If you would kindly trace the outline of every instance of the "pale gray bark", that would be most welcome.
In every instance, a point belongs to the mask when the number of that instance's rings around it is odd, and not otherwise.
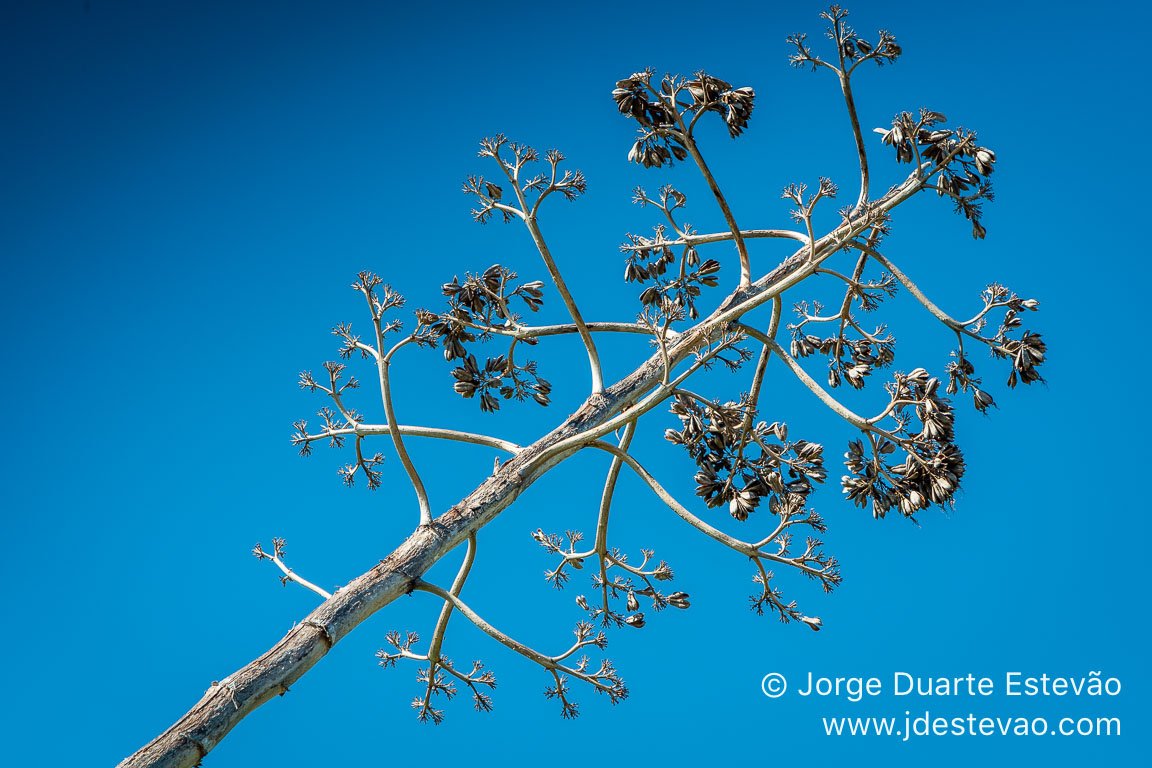
[[[359,624],[399,596],[411,591],[415,581],[440,559],[515,501],[519,494],[552,467],[633,418],[632,411],[644,395],[661,386],[664,361],[657,353],[624,379],[590,398],[558,427],[505,462],[474,491],[427,526],[421,526],[379,564],[337,591],[263,655],[209,688],[202,698],[167,730],[120,764],[120,768],[187,768],[195,765],[247,715],[291,686]],[[920,190],[928,180],[915,173],[874,204],[868,214],[843,225],[811,246],[806,245],[766,276],[729,296],[711,316],[669,342],[668,355],[674,366],[690,357],[701,345],[720,338],[744,314],[760,306],[812,274],[814,269],[851,239],[868,228],[882,215]]]

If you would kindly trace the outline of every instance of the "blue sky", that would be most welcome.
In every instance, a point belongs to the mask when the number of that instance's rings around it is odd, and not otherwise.
[[[279,587],[274,570],[248,555],[254,542],[285,536],[292,566],[325,587],[345,583],[387,555],[416,521],[415,503],[394,458],[384,468],[387,491],[342,488],[335,469],[348,459],[326,448],[303,460],[290,445],[291,424],[324,404],[295,386],[297,374],[336,356],[333,324],[366,321],[350,283],[360,269],[377,270],[415,306],[439,307],[441,282],[500,261],[532,280],[545,276],[521,227],[473,224],[459,183],[484,168],[475,142],[499,131],[540,148],[560,147],[590,179],[586,197],[545,211],[545,232],[588,319],[632,320],[637,288],[621,283],[620,241],[655,221],[629,202],[634,185],[681,184],[701,230],[723,227],[702,186],[684,167],[662,173],[626,163],[633,132],[608,97],[614,81],[646,66],[686,74],[701,68],[759,94],[749,132],[735,143],[714,125],[703,146],[744,227],[786,226],[785,184],[828,176],[852,190],[854,153],[834,81],[786,66],[788,33],[820,33],[819,3],[532,6],[342,4],[335,12],[312,3],[122,2],[6,2],[0,10],[0,77],[7,111],[0,134],[0,280],[7,433],[0,470],[0,575],[8,615],[0,638],[10,710],[0,721],[12,764],[115,764],[194,704],[206,687],[264,651],[316,604],[310,592]],[[831,596],[789,573],[778,582],[827,626],[819,634],[747,611],[751,565],[688,529],[631,477],[621,479],[613,542],[632,552],[649,546],[672,564],[693,608],[656,615],[642,631],[616,630],[608,651],[634,693],[617,708],[577,688],[584,716],[570,723],[541,694],[548,676],[455,618],[444,651],[456,659],[482,658],[497,674],[496,711],[483,715],[456,699],[443,726],[419,725],[407,703],[420,692],[414,664],[381,671],[372,656],[390,628],[429,633],[439,606],[424,595],[399,600],[365,624],[284,696],[243,721],[205,764],[387,764],[498,755],[510,766],[598,757],[665,761],[806,759],[950,765],[1028,759],[1062,766],[1148,754],[1149,687],[1142,544],[1151,533],[1141,484],[1145,426],[1138,347],[1149,251],[1140,237],[1148,166],[1138,133],[1148,118],[1136,79],[1148,14],[1142,7],[985,3],[907,9],[865,1],[848,6],[860,33],[890,28],[907,53],[896,65],[861,75],[856,96],[865,128],[887,125],[897,111],[928,106],[979,132],[999,157],[986,241],[976,242],[950,207],[927,197],[900,208],[886,252],[942,306],[963,316],[993,279],[1043,303],[1027,320],[1049,340],[1048,384],[1007,391],[1003,366],[977,359],[1000,407],[986,417],[962,406],[957,430],[970,467],[954,513],[874,521],[829,484],[812,498],[829,523],[827,546],[843,563],[845,584]],[[479,562],[464,597],[494,624],[550,653],[568,645],[581,584],[557,594],[540,577],[550,561],[528,536],[534,530],[593,529],[605,457],[580,455],[560,468],[481,533]],[[901,700],[887,695],[860,704],[762,696],[757,685],[765,673],[890,676],[901,669],[920,675],[1103,674],[1123,681],[1118,698]],[[537,347],[543,374],[557,385],[549,410],[526,403],[489,416],[452,394],[449,368],[436,353],[406,350],[395,366],[400,420],[481,431],[528,443],[581,402],[586,378],[578,342],[568,337]],[[943,715],[1120,716],[1121,738],[833,738],[822,734],[821,715],[902,715],[906,709]],[[831,476],[851,432],[780,368],[769,375],[765,415],[828,447]],[[491,471],[491,451],[409,441],[440,512]],[[902,295],[883,311],[900,341],[896,367],[944,371],[950,336]],[[657,410],[642,423],[635,451],[669,487],[690,501],[692,464],[660,439],[673,417]],[[629,372],[647,348],[630,338],[603,342],[609,378]],[[746,387],[748,374],[709,376],[698,388],[727,400]],[[869,133],[879,190],[903,172]],[[761,273],[787,253],[765,245],[752,253]],[[551,291],[544,317],[560,322],[563,310]],[[381,421],[367,387],[359,406]],[[450,582],[455,559],[431,575]],[[816,296],[803,285],[787,301]]]

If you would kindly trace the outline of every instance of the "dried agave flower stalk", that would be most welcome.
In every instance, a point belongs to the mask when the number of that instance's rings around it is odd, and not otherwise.
[[[521,222],[539,253],[541,274],[525,280],[501,263],[453,276],[443,285],[444,305],[416,310],[410,327],[399,319],[405,300],[374,273],[362,272],[353,285],[368,308],[369,323],[363,336],[348,323],[335,326],[341,360],[300,375],[299,385],[326,398],[316,426],[298,420],[292,442],[307,456],[318,441],[352,453],[340,472],[345,484],[381,488],[383,453],[366,451],[366,444],[387,436],[411,483],[419,523],[409,538],[372,570],[330,593],[295,573],[284,561],[285,542],[277,537],[270,553],[257,544],[254,554],[324,601],[269,652],[214,686],[182,720],[121,765],[194,766],[242,718],[295,681],[361,622],[400,595],[419,591],[440,602],[440,615],[425,646],[417,632],[390,631],[377,658],[385,668],[414,659],[420,691],[412,703],[420,719],[438,724],[446,714],[442,704],[467,688],[476,710],[491,710],[496,677],[480,660],[459,666],[442,652],[456,614],[545,671],[545,693],[564,718],[578,715],[577,689],[591,689],[616,704],[629,690],[604,651],[612,631],[642,630],[668,608],[688,611],[692,602],[668,563],[642,544],[614,541],[612,502],[620,472],[633,472],[676,517],[752,563],[751,609],[818,630],[823,622],[785,595],[776,578],[799,574],[831,592],[841,581],[840,567],[819,540],[827,524],[811,505],[829,476],[831,460],[822,443],[795,435],[762,399],[767,366],[781,364],[849,426],[841,488],[851,502],[880,518],[892,513],[911,519],[930,507],[950,507],[966,472],[957,438],[955,395],[968,396],[982,413],[995,404],[975,366],[975,346],[1008,365],[1007,386],[1038,383],[1047,348],[1040,334],[1023,327],[1023,318],[1039,306],[996,283],[988,287],[970,319],[958,320],[942,310],[881,250],[899,206],[922,192],[947,198],[983,239],[982,204],[991,199],[996,156],[969,130],[948,127],[944,114],[928,109],[898,114],[878,142],[910,170],[886,192],[874,196],[869,156],[851,86],[861,66],[891,63],[902,54],[892,33],[864,39],[846,23],[847,12],[835,5],[823,14],[832,53],[825,59],[803,34],[790,37],[793,64],[836,76],[859,158],[859,192],[829,231],[817,232],[813,213],[840,191],[830,179],[784,187],[795,228],[751,229],[740,227],[705,157],[701,126],[719,119],[733,140],[750,128],[757,94],[702,71],[689,78],[641,71],[618,81],[612,95],[620,114],[637,128],[628,159],[653,170],[689,160],[698,170],[727,228],[703,233],[684,222],[689,196],[666,184],[654,194],[637,188],[633,200],[659,219],[650,235],[625,235],[624,280],[639,287],[636,320],[586,321],[564,278],[537,214],[547,199],[578,200],[587,184],[556,150],[543,154],[499,136],[481,142],[480,159],[493,176],[471,175],[464,184],[477,221]],[[573,642],[552,655],[523,644],[480,613],[500,613],[499,601],[466,601],[464,591],[478,553],[478,531],[563,460],[589,449],[607,453],[608,468],[590,539],[581,531],[531,533],[549,561],[544,577],[559,591],[581,580]],[[532,401],[523,407],[547,407],[553,394],[543,354],[550,336],[576,333],[587,353],[591,384],[585,404],[529,446],[499,437],[399,421],[390,386],[390,368],[405,347],[439,350],[450,367],[443,381],[495,420],[505,403]],[[411,439],[441,439],[474,445],[508,454],[474,492],[434,518],[422,477],[404,446]],[[895,337],[877,317],[900,289],[908,292],[957,339],[952,358],[933,375],[928,364],[899,370]],[[677,500],[631,449],[642,420],[684,451],[683,470],[695,478],[697,499]],[[595,338],[620,333],[650,336],[655,352],[619,382],[606,384]],[[355,356],[375,371],[383,420],[372,421],[351,403],[362,387],[347,369]],[[695,391],[697,374],[719,363],[747,377],[745,386],[715,396]],[[795,251],[769,271],[755,273],[747,246],[758,238],[792,241]],[[878,372],[887,380],[873,414],[860,416],[836,397],[843,386],[866,391]],[[465,551],[456,577],[446,589],[423,578],[435,562],[460,547]],[[546,326],[526,321],[556,296],[567,321]],[[804,294],[813,282],[836,286],[837,303],[828,309]],[[785,295],[796,320],[785,319]],[[825,359],[827,374],[809,370]]]

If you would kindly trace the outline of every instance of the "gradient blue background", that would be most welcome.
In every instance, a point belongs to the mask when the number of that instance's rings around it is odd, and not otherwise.
[[[475,141],[498,130],[542,148],[560,147],[591,180],[586,198],[547,208],[544,227],[588,318],[630,320],[637,290],[620,282],[623,233],[647,231],[656,217],[628,204],[632,187],[676,181],[690,196],[689,219],[704,230],[722,225],[691,173],[647,171],[624,161],[633,133],[607,97],[613,81],[645,66],[686,73],[702,68],[759,93],[750,131],[732,143],[717,124],[705,130],[705,149],[744,227],[784,226],[783,185],[827,175],[853,189],[853,150],[834,80],[787,67],[787,33],[820,30],[819,3],[533,5],[340,3],[38,2],[6,1],[1,8],[0,273],[5,414],[0,523],[6,762],[13,765],[112,765],[164,729],[216,681],[264,651],[317,602],[307,591],[280,588],[272,568],[247,554],[255,542],[286,536],[291,565],[322,585],[344,584],[386,555],[415,522],[415,506],[396,460],[384,469],[390,491],[344,490],[334,470],[348,458],[325,449],[303,460],[288,443],[290,424],[324,404],[295,386],[296,374],[335,356],[332,324],[365,319],[349,283],[359,269],[378,270],[416,306],[439,306],[442,281],[501,260],[530,279],[544,276],[520,227],[472,224],[459,185],[465,174],[490,170],[475,155]],[[830,597],[791,573],[777,582],[827,625],[819,634],[747,611],[751,565],[687,528],[626,474],[616,500],[613,542],[631,552],[648,545],[672,564],[693,608],[654,616],[644,631],[615,631],[609,651],[634,693],[616,709],[577,686],[584,716],[569,723],[540,695],[548,675],[454,619],[445,650],[456,659],[484,658],[499,678],[495,713],[475,714],[461,697],[440,728],[417,723],[407,703],[420,692],[414,663],[383,672],[372,657],[390,628],[429,632],[438,606],[424,595],[399,600],[348,638],[286,695],[249,716],[206,761],[206,765],[392,765],[498,756],[509,766],[594,759],[687,763],[736,760],[958,765],[1144,760],[1149,750],[1147,633],[1144,361],[1139,344],[1147,285],[1145,105],[1133,74],[1143,66],[1147,12],[1133,4],[973,3],[908,7],[858,1],[849,7],[860,32],[892,28],[907,54],[896,66],[861,73],[857,97],[866,130],[923,104],[979,131],[1000,156],[986,242],[975,242],[947,204],[925,198],[900,209],[887,252],[945,308],[966,316],[991,279],[1043,302],[1027,320],[1050,341],[1049,385],[1008,393],[1001,365],[980,366],[1001,407],[987,418],[963,407],[958,430],[971,468],[955,514],[875,521],[844,502],[833,481],[813,499],[829,521],[828,548],[843,561],[845,585]],[[579,583],[557,595],[540,577],[550,562],[527,535],[536,528],[592,530],[605,456],[575,457],[481,533],[479,564],[465,598],[492,621],[550,653],[568,646]],[[878,701],[856,705],[760,695],[763,674],[1002,674],[1012,670],[1080,676],[1097,669],[1124,681],[1118,699]],[[397,362],[396,395],[402,421],[484,430],[527,443],[580,402],[587,380],[578,343],[567,337],[537,348],[557,401],[547,412],[527,403],[487,418],[452,394],[448,367],[433,353],[407,350]],[[1121,738],[826,738],[820,715],[901,715],[905,709],[943,714],[1122,716]],[[827,446],[832,468],[851,432],[779,369],[768,380],[766,415]],[[490,472],[492,451],[409,441],[440,511]],[[902,296],[884,310],[901,341],[897,367],[943,369],[952,339]],[[635,450],[670,488],[691,499],[691,464],[659,438],[672,419],[659,411],[646,419]],[[631,371],[643,340],[603,340],[609,376]],[[878,191],[903,174],[870,134]],[[722,373],[697,386],[718,397],[734,398],[747,382]],[[786,251],[758,242],[753,259],[765,271]],[[354,404],[378,418],[375,395],[366,388]],[[562,318],[553,292],[544,317]],[[454,561],[432,572],[449,581]]]

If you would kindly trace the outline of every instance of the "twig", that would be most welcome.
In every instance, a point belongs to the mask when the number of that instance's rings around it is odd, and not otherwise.
[[[331,598],[332,594],[298,575],[287,566],[282,559],[284,553],[285,539],[273,537],[273,553],[267,553],[259,543],[253,548],[253,554],[259,559],[268,559],[284,574],[282,582],[292,581],[313,592],[326,600]]]

